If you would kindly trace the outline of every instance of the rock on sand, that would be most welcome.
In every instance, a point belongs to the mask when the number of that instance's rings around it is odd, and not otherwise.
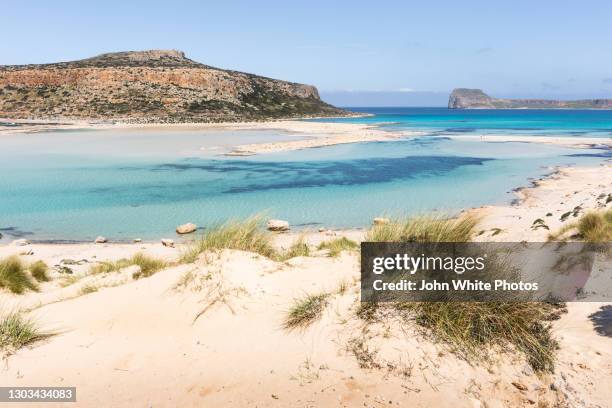
[[[175,245],[173,240],[169,239],[161,239],[161,242],[163,246],[168,247],[174,247]]]

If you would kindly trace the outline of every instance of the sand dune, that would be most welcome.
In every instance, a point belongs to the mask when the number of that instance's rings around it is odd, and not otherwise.
[[[536,374],[519,354],[506,350],[488,364],[465,361],[412,325],[391,320],[367,326],[355,314],[359,304],[359,259],[357,253],[346,252],[334,259],[321,252],[279,263],[252,253],[230,250],[205,256],[195,263],[172,266],[148,278],[133,280],[130,270],[99,276],[87,275],[91,262],[127,257],[139,251],[170,260],[178,258],[182,248],[167,248],[158,243],[128,244],[29,245],[34,254],[25,258],[42,259],[52,266],[65,258],[89,260],[74,267],[74,274],[83,278],[62,289],[59,274],[53,272],[53,282],[43,284],[40,292],[29,292],[24,295],[0,294],[2,306],[26,310],[44,328],[58,334],[5,357],[0,383],[18,386],[77,386],[77,403],[69,406],[158,407],[245,406],[311,407],[334,406],[497,407],[538,406],[607,407],[612,399],[609,383],[612,373],[612,338],[599,333],[589,317],[608,305],[592,303],[568,303],[568,311],[553,326],[560,346],[555,374]],[[579,204],[584,210],[601,206],[600,193],[612,190],[610,165],[593,168],[563,169],[551,177],[519,192],[522,200],[514,206],[476,209],[484,218],[482,239],[516,240],[545,238],[545,231],[531,229],[533,219],[553,212],[547,223],[553,229],[560,226],[559,214]],[[282,324],[296,297],[324,292],[329,294],[329,302],[320,319],[305,329],[286,330]],[[324,233],[310,233],[306,239],[312,243],[332,238]],[[297,235],[280,234],[276,245],[287,246]],[[19,246],[0,246],[0,258],[20,250]],[[98,291],[84,294],[78,289],[85,285],[97,285]],[[362,236],[363,231],[347,232],[354,240]],[[501,229],[494,237],[490,231],[495,228]]]

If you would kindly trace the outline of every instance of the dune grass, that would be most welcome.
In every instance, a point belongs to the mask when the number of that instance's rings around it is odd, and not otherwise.
[[[341,237],[333,240],[327,241],[320,243],[317,249],[322,250],[328,250],[329,257],[335,257],[339,256],[342,251],[348,251],[355,250],[359,248],[359,244],[345,237]]]
[[[33,278],[37,281],[41,282],[45,282],[49,281],[49,277],[47,276],[48,268],[47,264],[40,260],[31,264],[28,268]]]
[[[132,276],[136,279],[142,277],[148,277],[163,269],[169,265],[168,263],[160,259],[154,258],[146,255],[142,253],[136,253],[130,260],[131,265],[138,265],[140,268],[140,272]]]
[[[233,249],[254,252],[269,258],[275,258],[279,255],[272,245],[272,234],[264,229],[261,216],[254,216],[243,220],[231,220],[223,224],[204,231],[203,235],[185,252],[181,258],[181,262],[190,263],[195,262],[200,254],[206,251],[212,250]]]
[[[374,242],[469,242],[475,234],[475,229],[479,222],[478,217],[468,215],[457,218],[446,218],[439,216],[422,216],[401,220],[395,220],[386,224],[376,225],[371,228],[367,233],[365,241]]]
[[[452,351],[467,359],[486,359],[491,350],[517,351],[523,354],[531,366],[538,371],[552,371],[554,367],[556,343],[551,334],[550,321],[561,308],[560,306],[542,302],[462,302],[443,301],[439,302],[414,302],[392,303],[362,302],[355,313],[368,324],[390,316],[399,317],[407,323],[414,321],[429,335],[449,345]],[[476,217],[464,216],[456,219],[433,217],[420,217],[373,226],[367,235],[366,241],[391,242],[469,242],[475,234],[479,221]]]
[[[277,260],[286,260],[291,259],[297,257],[306,257],[310,255],[310,249],[308,245],[305,241],[303,236],[300,236],[289,248],[285,253],[279,253],[275,254],[273,258]]]
[[[516,350],[524,354],[529,364],[537,371],[553,371],[557,344],[551,334],[550,321],[560,309],[560,306],[542,302],[417,302],[394,305],[399,310],[410,311],[418,324],[425,328],[437,338],[449,344],[454,352],[468,359],[486,358],[489,347],[496,346],[505,351]]]
[[[612,241],[612,209],[600,211],[592,211],[585,214],[577,221],[567,224],[554,234],[549,234],[549,240],[567,240],[566,234],[571,231],[576,231],[570,238],[574,238],[592,243],[604,243]]]
[[[93,274],[107,273],[116,272],[120,271],[122,269],[132,265],[128,259],[124,258],[116,261],[101,261],[96,264],[91,266],[89,270],[90,273]]]
[[[48,333],[43,333],[31,319],[25,318],[22,314],[15,312],[2,314],[0,317],[0,350],[4,353],[10,353],[36,341],[40,340],[51,335]]]
[[[95,265],[90,268],[90,273],[95,274],[117,272],[124,268],[134,265],[138,265],[140,268],[140,272],[136,274],[133,278],[148,277],[168,266],[168,263],[160,259],[154,258],[139,252],[135,254],[130,258],[125,258],[112,262],[101,262]]]
[[[92,284],[86,284],[80,288],[79,293],[80,295],[84,295],[96,292],[100,289],[96,286]]]
[[[5,288],[16,294],[21,294],[28,290],[37,290],[37,287],[29,275],[26,266],[18,256],[12,256],[7,258],[0,260],[0,287]]]
[[[307,327],[319,318],[327,305],[330,294],[325,293],[314,295],[307,295],[302,298],[295,300],[294,304],[288,311],[282,326],[287,330],[298,329],[302,329]]]

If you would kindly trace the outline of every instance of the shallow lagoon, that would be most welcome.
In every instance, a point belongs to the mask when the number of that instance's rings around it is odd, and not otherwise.
[[[525,143],[496,143],[475,141],[458,141],[428,136],[398,141],[340,145],[322,148],[247,157],[228,157],[221,154],[237,144],[286,140],[296,136],[270,131],[248,131],[232,132],[112,130],[108,131],[70,131],[3,136],[0,141],[0,226],[5,241],[20,236],[41,240],[90,240],[100,234],[116,240],[153,239],[172,235],[176,225],[189,221],[204,226],[264,211],[271,216],[289,220],[292,225],[306,228],[329,227],[365,227],[377,215],[397,216],[438,210],[449,212],[484,204],[507,203],[513,199],[512,188],[529,184],[529,179],[550,173],[550,166],[574,164],[597,165],[607,153],[600,150],[580,150]]]

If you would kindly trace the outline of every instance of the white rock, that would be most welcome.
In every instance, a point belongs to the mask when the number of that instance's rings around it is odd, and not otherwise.
[[[289,230],[289,222],[284,220],[280,220],[272,219],[268,221],[267,225],[267,229],[271,231],[285,231]]]
[[[163,246],[168,247],[174,247],[175,245],[173,240],[171,239],[161,239],[161,242]]]
[[[13,241],[12,240],[12,245],[18,246],[22,246],[29,245],[30,243],[28,240],[24,239],[18,239]]]
[[[197,227],[197,225],[192,223],[188,223],[180,225],[176,228],[176,233],[179,234],[187,234],[196,231]]]
[[[325,228],[321,227],[317,230],[320,232],[324,232],[327,230]]]
[[[134,243],[138,243],[142,242],[142,239],[138,238],[137,238],[133,239],[133,241]]]
[[[20,251],[19,255],[33,255],[34,253],[34,252],[31,248],[27,248],[21,251]]]
[[[107,241],[107,239],[106,238],[102,236],[98,236],[94,241],[94,243],[98,244],[101,243],[106,243]]]
[[[389,224],[390,222],[389,218],[377,217],[373,219],[373,224],[376,225],[380,225]]]

